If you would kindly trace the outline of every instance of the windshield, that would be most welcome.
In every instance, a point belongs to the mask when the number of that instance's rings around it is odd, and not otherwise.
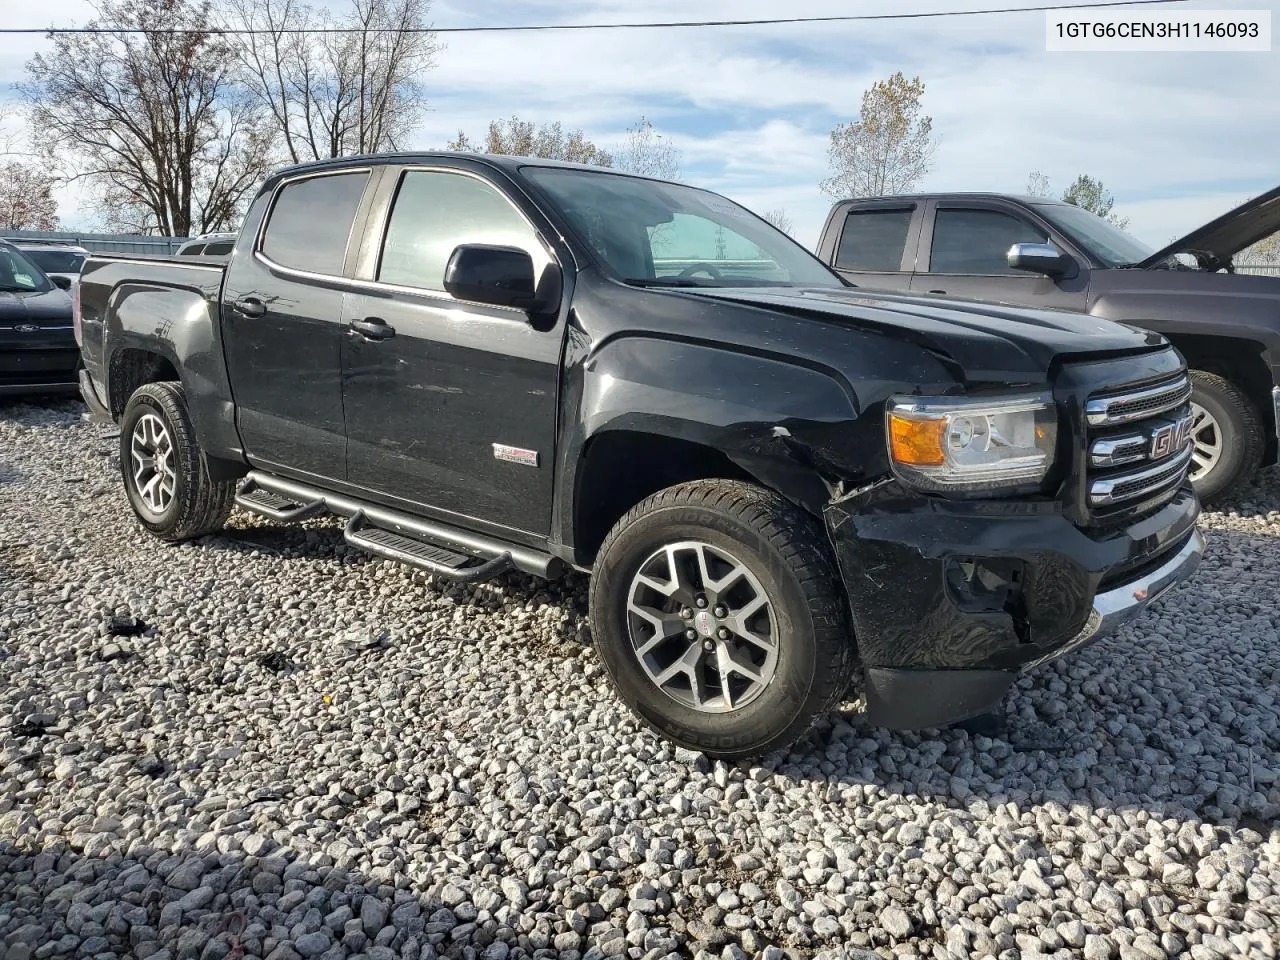
[[[1082,208],[1067,203],[1039,203],[1035,205],[1041,214],[1065,234],[1109,267],[1127,267],[1141,262],[1156,251],[1123,230],[1104,219]]]
[[[83,254],[70,251],[47,251],[25,250],[24,255],[47,273],[64,273],[68,274],[79,273],[85,259]]]
[[[523,173],[549,196],[582,240],[624,281],[645,286],[841,286],[845,284],[804,248],[744,208],[716,194],[690,187],[610,173],[545,167],[526,167]]]
[[[11,292],[46,292],[53,286],[41,269],[21,254],[17,249],[10,247],[0,247],[0,291]]]

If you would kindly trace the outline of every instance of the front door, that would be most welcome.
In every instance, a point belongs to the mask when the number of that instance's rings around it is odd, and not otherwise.
[[[911,292],[1008,303],[1024,306],[1081,310],[1085,309],[1088,280],[1087,268],[1083,264],[1075,277],[1059,280],[1009,267],[1007,257],[1010,247],[1017,243],[1046,243],[1051,239],[1044,227],[1011,211],[977,206],[954,206],[938,203],[933,213],[931,238],[927,263],[922,265],[911,281]]]
[[[258,466],[338,481],[345,476],[345,439],[341,384],[341,345],[343,338],[343,276],[349,236],[371,174],[367,169],[287,180],[270,201],[265,231],[254,249],[240,249],[229,267],[221,304],[225,357],[236,402],[239,431],[250,461]]]
[[[348,293],[343,309],[345,322],[368,321],[371,335],[353,331],[343,339],[343,390],[348,446],[348,480],[390,500],[430,508],[444,519],[479,527],[497,527],[544,537],[550,531],[558,375],[563,328],[539,329],[524,311],[459,301],[443,290],[444,270],[454,247],[468,242],[520,247],[530,253],[539,271],[552,261],[535,230],[498,187],[478,176],[454,170],[421,168],[402,171],[384,233],[374,276],[366,291]]]

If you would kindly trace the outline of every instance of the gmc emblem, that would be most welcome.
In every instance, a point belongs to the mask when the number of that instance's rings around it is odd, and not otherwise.
[[[1189,414],[1177,421],[1160,427],[1153,431],[1150,444],[1149,458],[1155,460],[1163,458],[1183,449],[1191,442],[1193,417]]]

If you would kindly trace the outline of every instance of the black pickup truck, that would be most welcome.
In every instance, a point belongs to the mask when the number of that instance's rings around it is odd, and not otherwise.
[[[1230,493],[1251,480],[1259,467],[1276,463],[1280,412],[1280,276],[1253,276],[1238,272],[1232,260],[1239,252],[1280,229],[1280,187],[1260,195],[1156,252],[1103,218],[1078,207],[1044,198],[989,194],[949,193],[847,200],[833,206],[819,243],[819,256],[848,280],[869,288],[1075,310],[1161,332],[1182,354],[1191,369],[1194,446],[1190,476],[1204,502]]]
[[[1196,496],[1187,481],[1190,384],[1182,361],[1161,337],[1081,315],[867,294],[851,287],[793,241],[738,205],[704,190],[592,168],[513,158],[414,153],[292,167],[263,185],[228,262],[95,257],[85,265],[79,299],[86,403],[120,425],[120,463],[127,496],[142,525],[164,540],[187,540],[220,528],[233,504],[284,523],[328,512],[345,517],[349,544],[447,577],[474,581],[514,569],[543,577],[588,570],[594,641],[620,695],[647,723],[675,742],[730,758],[785,745],[846,694],[859,670],[872,720],[897,727],[931,727],[992,710],[1018,674],[1115,628],[1191,573],[1203,552]]]

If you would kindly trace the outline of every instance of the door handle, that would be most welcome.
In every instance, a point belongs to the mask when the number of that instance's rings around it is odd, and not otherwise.
[[[233,306],[236,311],[247,317],[255,318],[263,316],[266,311],[266,306],[261,300],[251,297],[235,300]]]
[[[352,335],[361,337],[368,341],[379,341],[389,339],[395,335],[395,329],[379,317],[370,317],[362,320],[353,320],[348,325]]]
[[[927,291],[931,294],[938,294],[945,295],[947,291],[940,289],[934,289]]]

